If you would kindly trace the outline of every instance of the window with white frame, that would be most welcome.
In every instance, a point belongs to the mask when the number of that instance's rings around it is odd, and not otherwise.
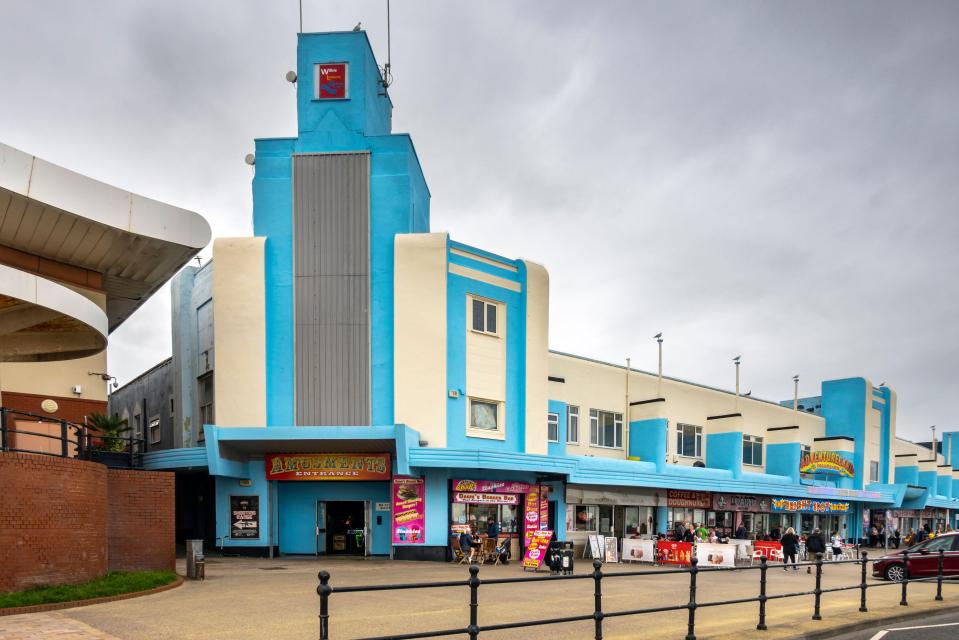
[[[498,305],[497,303],[476,298],[471,298],[471,328],[473,331],[492,335],[498,335]]]
[[[148,433],[151,444],[155,444],[160,443],[161,437],[160,417],[155,417],[150,420],[148,427]]]
[[[567,443],[572,444],[579,444],[579,430],[578,426],[579,414],[579,407],[570,405],[568,408]]]
[[[623,429],[622,414],[618,413],[594,409],[590,409],[590,444],[599,447],[622,448],[622,441]]]
[[[471,398],[469,399],[470,413],[470,418],[469,427],[473,429],[487,431],[499,431],[499,403],[494,401]]]
[[[870,461],[870,482],[879,482],[879,461]]]
[[[759,436],[743,435],[743,464],[759,466],[763,465],[763,438]]]
[[[547,430],[547,438],[548,442],[559,442],[558,424],[559,418],[558,413],[548,413]]]
[[[703,427],[680,423],[677,426],[677,454],[684,457],[702,458]]]

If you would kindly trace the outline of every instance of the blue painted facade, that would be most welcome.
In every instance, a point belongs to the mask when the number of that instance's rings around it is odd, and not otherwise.
[[[217,535],[223,545],[310,554],[318,552],[314,525],[318,501],[362,501],[374,505],[391,500],[388,482],[278,482],[266,480],[263,456],[270,453],[375,451],[391,453],[393,474],[422,476],[425,480],[425,548],[434,552],[420,557],[443,557],[451,530],[451,481],[458,478],[535,483],[548,486],[552,523],[560,540],[575,534],[566,527],[567,512],[583,505],[569,500],[571,488],[606,492],[615,507],[650,504],[657,532],[666,532],[671,505],[662,503],[669,489],[747,495],[849,500],[855,506],[847,518],[847,538],[861,538],[864,511],[938,508],[957,509],[958,480],[911,466],[894,467],[894,395],[888,387],[873,388],[864,377],[822,382],[821,395],[800,400],[801,412],[817,416],[824,451],[831,437],[851,444],[855,479],[799,474],[800,441],[773,441],[765,430],[772,425],[738,423],[725,431],[715,425],[740,415],[710,416],[702,436],[704,453],[697,466],[678,463],[671,454],[677,420],[671,416],[668,397],[625,407],[622,450],[596,449],[582,456],[567,442],[571,405],[565,398],[549,396],[543,409],[558,416],[558,441],[546,442],[546,424],[527,424],[533,392],[528,387],[534,359],[558,354],[529,353],[533,313],[529,264],[448,239],[445,258],[445,393],[434,401],[445,405],[445,445],[431,447],[415,424],[397,424],[395,409],[395,237],[430,232],[430,194],[410,136],[391,133],[391,105],[365,32],[300,34],[297,51],[297,137],[257,139],[253,200],[254,236],[265,237],[266,421],[241,427],[206,425],[204,446],[146,456],[150,469],[205,466],[216,479]],[[357,152],[370,153],[370,353],[371,425],[295,425],[292,159],[295,154]],[[502,304],[506,312],[503,416],[504,438],[474,438],[465,430],[468,417],[468,300],[471,295]],[[231,495],[258,495],[261,507],[261,533],[258,539],[232,539],[229,527],[229,501]],[[349,93],[345,100],[314,100],[314,64],[343,61],[349,65]],[[416,545],[391,545],[389,516],[371,507],[369,554],[415,557]],[[769,439],[763,446],[763,465],[743,465],[744,438],[758,429]],[[870,480],[867,454],[874,409],[879,417],[878,477]],[[591,441],[590,406],[579,406],[579,442]],[[769,403],[788,426],[794,414],[774,403]],[[713,393],[717,390],[669,379],[687,385],[689,393]],[[541,433],[545,446],[531,452],[529,438]],[[659,415],[639,415],[662,399]],[[175,319],[174,331],[191,331],[185,322]],[[782,521],[799,526],[800,514]]]

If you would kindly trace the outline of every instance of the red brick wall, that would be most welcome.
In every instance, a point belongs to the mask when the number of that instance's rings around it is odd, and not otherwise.
[[[107,570],[107,468],[100,464],[48,456],[10,453],[0,453],[0,592],[19,590],[42,584],[60,584],[84,582],[104,574]]]
[[[109,569],[120,571],[153,570],[175,570],[175,486],[173,473],[115,469],[109,469],[108,474],[108,494],[109,506],[108,525]]]

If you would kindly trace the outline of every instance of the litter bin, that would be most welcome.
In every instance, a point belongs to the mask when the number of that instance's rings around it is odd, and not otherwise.
[[[547,552],[546,559],[551,574],[559,574],[562,569],[562,542],[555,540],[550,542]]]
[[[563,547],[561,553],[561,568],[563,574],[573,574],[574,556],[574,547],[573,542],[569,541],[563,542]]]
[[[196,562],[197,556],[203,557],[203,539],[191,539],[186,541],[186,552],[187,578],[196,579]]]
[[[195,555],[194,566],[194,579],[199,580],[205,580],[205,559],[202,553]]]

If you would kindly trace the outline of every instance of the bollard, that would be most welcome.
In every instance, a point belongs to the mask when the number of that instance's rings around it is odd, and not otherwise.
[[[598,559],[593,560],[594,596],[594,612],[595,634],[595,640],[602,640],[602,623],[603,619],[602,604],[602,593],[601,588],[602,570],[601,572],[602,562]]]
[[[320,640],[329,640],[329,629],[328,625],[329,617],[328,601],[333,589],[329,584],[330,574],[326,571],[319,571],[318,576],[320,583],[316,591],[320,597],[320,612],[319,616],[320,622]]]
[[[689,612],[688,619],[688,630],[684,640],[696,640],[694,629],[695,625],[696,595],[696,580],[698,569],[698,560],[695,556],[691,558],[690,579],[690,597],[688,607]]]
[[[861,581],[860,585],[861,593],[861,599],[859,611],[862,612],[867,612],[866,599],[867,583],[866,585],[867,575],[868,552],[861,552],[861,561],[862,565],[861,570]]]
[[[478,578],[479,568],[478,564],[471,564],[469,568],[470,578],[469,577],[470,597],[470,622],[467,630],[470,640],[476,640],[479,634],[478,617],[478,588],[480,584],[480,579]]]
[[[767,557],[761,556],[760,577],[759,610],[759,622],[757,625],[757,630],[767,630],[767,627],[765,623],[765,609],[766,605]]]
[[[816,562],[815,595],[814,613],[812,617],[813,620],[820,620],[822,619],[820,611],[821,599],[821,593],[822,561],[822,553],[816,553]]]
[[[940,548],[938,556],[937,575],[937,592],[935,598],[936,601],[943,601],[942,592],[943,566],[944,558],[944,550]]]
[[[907,597],[907,586],[909,578],[909,567],[908,563],[909,555],[907,550],[903,554],[903,574],[902,589],[900,605],[903,606],[908,606]]]

